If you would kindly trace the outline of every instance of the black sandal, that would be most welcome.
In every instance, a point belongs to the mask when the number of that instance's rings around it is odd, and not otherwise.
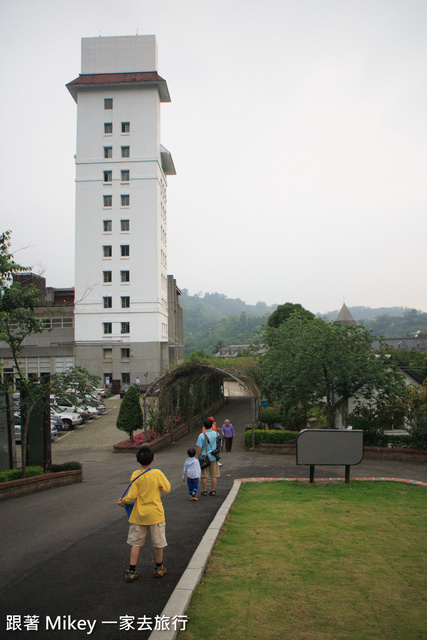
[[[207,491],[202,491],[201,494],[203,496],[207,496]]]
[[[209,492],[209,495],[214,496],[216,496],[216,492],[217,491],[213,490]]]

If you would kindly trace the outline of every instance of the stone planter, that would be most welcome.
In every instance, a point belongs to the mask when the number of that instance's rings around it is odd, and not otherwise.
[[[188,423],[184,423],[174,428],[173,435],[173,443],[197,428],[201,430],[202,416],[200,414],[192,418]],[[154,452],[169,445],[172,443],[172,437],[170,432],[152,441],[147,443]],[[114,452],[134,453],[136,454],[141,445],[122,444],[126,441],[113,445]],[[212,407],[205,411],[205,415],[213,415],[218,408],[223,405],[221,403],[217,403]]]
[[[0,484],[0,501],[31,493],[45,490],[64,485],[82,482],[82,469],[52,473],[48,473],[37,476],[9,481]]]

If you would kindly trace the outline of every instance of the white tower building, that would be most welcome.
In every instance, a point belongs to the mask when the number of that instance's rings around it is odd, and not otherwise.
[[[75,294],[75,363],[117,384],[152,381],[168,363],[168,305],[166,192],[168,175],[176,175],[171,154],[160,144],[160,102],[170,102],[167,84],[157,73],[157,48],[155,36],[82,38],[82,74],[66,86],[77,103]]]

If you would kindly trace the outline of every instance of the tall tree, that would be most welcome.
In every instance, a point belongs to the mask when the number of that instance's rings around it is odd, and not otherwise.
[[[314,315],[309,311],[305,309],[302,305],[298,303],[294,303],[286,302],[285,304],[279,305],[275,311],[270,315],[267,321],[267,325],[270,327],[276,328],[282,323],[287,321],[293,313],[298,312],[301,314],[305,315],[309,318],[314,318]]]
[[[131,442],[133,442],[133,431],[143,428],[143,416],[141,407],[139,394],[132,385],[127,391],[122,400],[116,423],[117,428],[126,432],[129,434]]]
[[[39,293],[36,287],[31,284],[22,286],[19,282],[13,282],[13,274],[26,272],[30,269],[16,263],[10,250],[11,244],[11,231],[6,231],[0,237],[0,340],[4,342],[9,346],[14,366],[14,376],[19,388],[24,392],[25,399],[24,414],[21,426],[21,445],[23,478],[25,476],[27,453],[27,443],[28,427],[31,413],[36,405],[41,399],[45,392],[43,380],[33,381],[27,379],[20,362],[19,357],[24,339],[31,334],[43,332],[44,328],[42,321],[35,315],[35,308],[38,303]]]
[[[300,404],[305,407],[326,400],[328,428],[334,428],[338,404],[354,396],[367,399],[373,398],[378,393],[385,394],[402,392],[404,387],[403,378],[398,368],[387,356],[385,352],[375,353],[371,350],[372,336],[364,327],[326,322],[318,318],[310,318],[306,313],[296,312],[276,328],[266,327],[264,334],[264,340],[268,347],[266,354],[260,359],[264,384],[270,392],[275,393],[288,408]]]

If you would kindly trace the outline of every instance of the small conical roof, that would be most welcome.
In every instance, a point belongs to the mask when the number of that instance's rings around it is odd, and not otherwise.
[[[336,320],[336,322],[346,323],[348,324],[357,325],[356,321],[351,314],[344,302]]]

